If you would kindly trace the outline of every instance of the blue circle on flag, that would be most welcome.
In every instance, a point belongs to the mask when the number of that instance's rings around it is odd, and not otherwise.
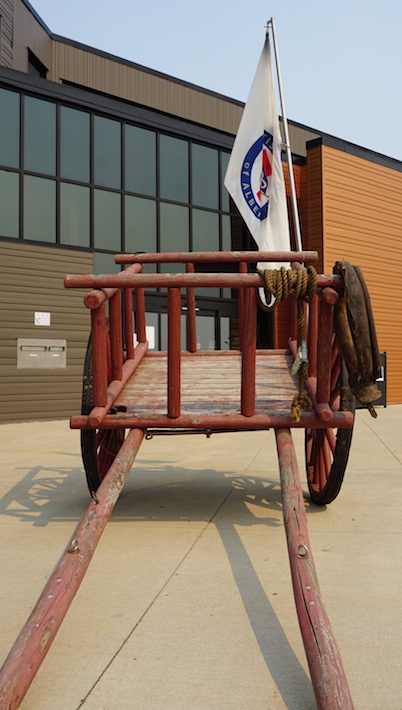
[[[268,189],[269,181],[272,171],[273,145],[273,137],[267,130],[252,145],[248,151],[243,162],[240,177],[241,187],[243,196],[249,208],[255,217],[261,221],[267,217],[269,204]],[[261,154],[261,168],[259,178],[259,189],[257,192],[253,186],[252,173],[255,172],[255,162]]]

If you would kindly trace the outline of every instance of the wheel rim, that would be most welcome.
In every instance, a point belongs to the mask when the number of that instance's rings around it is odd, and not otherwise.
[[[98,430],[96,433],[96,452],[98,467],[99,480],[102,481],[108,471],[114,460],[124,440],[124,430],[118,429],[112,430]]]
[[[328,429],[313,429],[307,430],[306,449],[307,474],[309,486],[314,491],[318,493],[324,489],[329,479],[336,449],[336,437],[332,428]]]
[[[310,494],[313,501],[321,505],[330,503],[338,494],[342,484],[348,458],[352,435],[352,429],[342,429],[324,428],[322,429],[307,429],[305,435],[305,448],[307,481]],[[338,346],[334,337],[332,350],[330,407],[334,411],[354,411],[354,400],[350,392],[347,381],[347,371],[342,361]]]
[[[87,430],[81,430],[81,450],[88,488],[91,494],[95,492],[104,478],[113,462],[125,438],[125,429],[100,430],[94,429]],[[89,414],[93,407],[92,390],[92,345],[90,336],[88,342],[84,365],[83,391],[81,412],[85,415]],[[108,336],[107,345],[108,383],[112,381],[111,356],[110,341]]]

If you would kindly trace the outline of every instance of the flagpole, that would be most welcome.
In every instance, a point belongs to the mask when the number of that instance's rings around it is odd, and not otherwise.
[[[284,144],[286,152],[288,167],[290,190],[293,218],[295,233],[296,249],[302,252],[302,242],[299,217],[293,169],[293,164],[291,152],[288,125],[285,106],[281,75],[278,49],[276,35],[275,19],[272,17],[267,24],[267,33],[270,26],[272,33],[278,82],[279,95],[281,106],[282,121],[284,129],[284,134],[285,140]]]

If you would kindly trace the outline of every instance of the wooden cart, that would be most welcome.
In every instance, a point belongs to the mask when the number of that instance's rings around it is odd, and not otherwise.
[[[321,505],[330,503],[340,490],[347,462],[354,419],[354,406],[334,329],[333,310],[345,288],[342,275],[317,276],[312,287],[310,274],[306,279],[306,267],[317,260],[316,252],[258,253],[260,262],[288,262],[292,269],[289,278],[290,286],[304,280],[307,290],[301,291],[292,305],[288,350],[257,350],[256,345],[258,294],[263,282],[259,273],[249,273],[249,264],[256,261],[256,252],[208,252],[124,255],[115,258],[117,263],[130,265],[115,275],[65,277],[66,288],[91,288],[84,300],[91,314],[91,334],[85,361],[82,413],[71,418],[71,427],[80,430],[84,465],[92,501],[4,665],[1,677],[0,709],[17,709],[56,633],[84,574],[144,437],[163,432],[178,433],[236,431],[274,428],[276,437],[282,490],[283,506],[295,600],[318,708],[347,710],[353,706],[338,651],[320,595],[307,529],[305,511],[291,429],[305,428],[305,462],[308,486],[312,500]],[[200,351],[197,346],[196,289],[211,287],[238,289],[239,349],[221,351]],[[167,289],[168,351],[164,352],[149,351],[146,335],[146,288]],[[185,264],[185,273],[143,273],[144,264]],[[181,314],[186,313],[186,351],[182,351]],[[305,358],[305,344],[309,361],[295,372],[294,361]],[[303,343],[300,336],[300,325],[304,327]],[[200,271],[208,263],[208,274]]]

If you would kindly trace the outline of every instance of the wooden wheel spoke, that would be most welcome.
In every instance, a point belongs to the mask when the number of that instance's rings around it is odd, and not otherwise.
[[[335,454],[336,446],[336,437],[333,429],[331,428],[332,429],[327,429],[325,430],[326,436],[327,441],[330,447],[333,456]]]
[[[323,505],[332,502],[339,492],[343,479],[348,458],[352,434],[352,429],[342,429],[336,430],[330,428],[326,429],[314,429],[306,431],[305,443],[307,478],[311,498],[316,504]],[[332,347],[331,366],[331,390],[330,405],[333,411],[342,411],[345,403],[348,411],[352,411],[350,403],[350,392],[348,387],[347,372],[342,362],[337,342],[334,338]]]
[[[100,430],[89,429],[81,431],[81,443],[82,455],[88,486],[91,493],[97,489],[113,462],[125,438],[125,429]],[[82,413],[89,414],[93,406],[92,393],[92,388],[88,386],[92,381],[92,348],[91,339],[89,339],[84,366],[84,380],[85,386],[83,390]],[[108,337],[106,346],[107,350],[108,380],[110,384],[112,378],[111,355],[110,339]]]
[[[327,483],[328,477],[328,472],[326,466],[326,461],[325,456],[324,445],[322,444],[319,450],[318,455],[318,474],[320,490],[324,489]]]

